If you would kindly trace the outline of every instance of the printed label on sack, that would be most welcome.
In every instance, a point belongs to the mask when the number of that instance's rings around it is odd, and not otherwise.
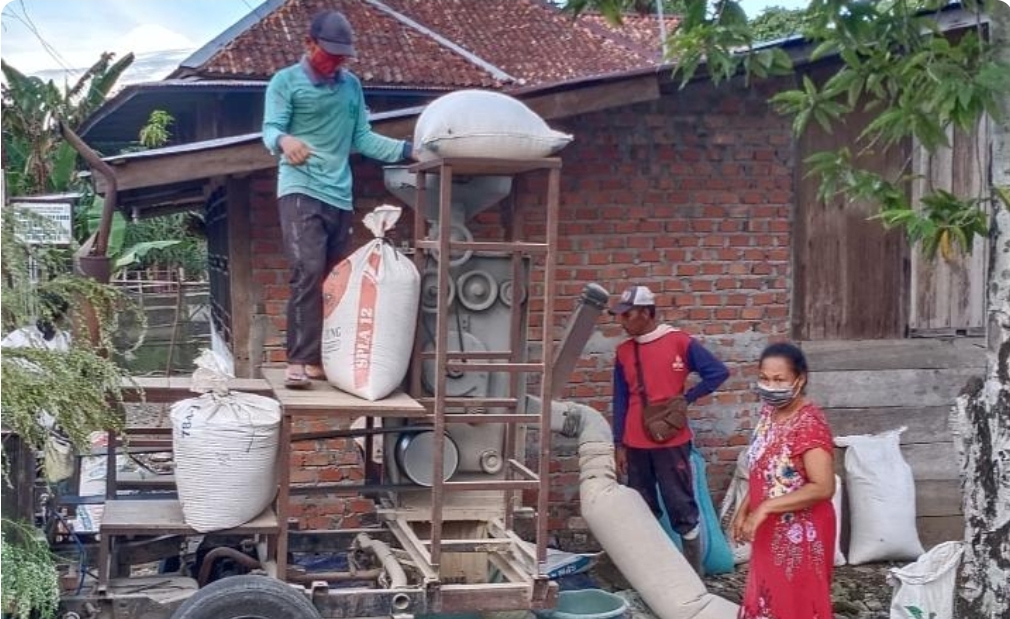
[[[361,281],[354,352],[354,377],[355,387],[361,389],[368,385],[370,376],[372,345],[373,341],[378,275],[382,260],[381,245],[377,245],[366,261]]]
[[[323,283],[323,292],[324,318],[328,318],[337,307],[344,296],[347,290],[353,268],[351,262],[345,259],[338,264],[325,279]]]

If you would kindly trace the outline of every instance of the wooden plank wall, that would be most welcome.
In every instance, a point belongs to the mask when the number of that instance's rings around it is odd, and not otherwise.
[[[988,240],[976,236],[971,253],[948,260],[938,256],[928,261],[916,248],[911,267],[911,302],[909,322],[910,333],[914,334],[981,334],[984,329],[985,285],[988,256]],[[940,149],[931,156],[920,145],[913,148],[913,172],[918,179],[912,183],[911,192],[912,205],[917,205],[928,188],[946,190],[961,198],[978,198],[986,193],[989,163],[988,139],[989,121],[982,117],[975,132],[948,130],[951,147]],[[991,206],[987,203],[983,205],[988,212]]]
[[[875,205],[863,202],[850,202],[839,195],[825,202],[817,198],[820,176],[808,176],[809,166],[804,160],[815,153],[847,147],[853,150],[857,137],[872,117],[865,113],[856,113],[831,134],[812,121],[797,143],[796,188],[796,208],[794,218],[793,251],[794,288],[792,314],[792,336],[799,340],[850,340],[896,338],[904,337],[907,323],[908,285],[907,274],[908,250],[904,235],[899,230],[885,231],[880,221],[868,219],[879,210]],[[889,151],[864,153],[857,160],[858,164],[889,177],[897,177],[908,157],[908,145],[893,146]]]
[[[807,355],[811,370],[809,394],[825,410],[835,436],[866,434],[908,426],[901,439],[903,455],[910,465],[916,480],[917,523],[920,536],[927,549],[938,542],[963,538],[963,526],[958,463],[948,420],[952,403],[969,378],[984,375],[984,340],[967,338],[931,339],[803,342],[802,346]],[[838,471],[844,480],[843,449],[837,452]]]

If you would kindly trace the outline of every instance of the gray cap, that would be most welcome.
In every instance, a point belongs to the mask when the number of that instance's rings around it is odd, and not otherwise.
[[[311,22],[309,34],[324,51],[332,55],[341,56],[356,57],[356,52],[353,43],[354,36],[352,27],[343,14],[337,11],[328,11],[317,14]]]
[[[646,286],[642,285],[628,287],[622,294],[617,305],[609,312],[614,315],[619,315],[627,312],[634,307],[641,307],[656,306],[655,294]]]

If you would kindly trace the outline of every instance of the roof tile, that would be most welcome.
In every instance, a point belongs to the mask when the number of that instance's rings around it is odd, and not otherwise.
[[[503,89],[655,66],[658,61],[658,30],[654,16],[628,16],[623,26],[612,26],[598,16],[584,15],[577,20],[541,0],[331,0],[324,4],[316,0],[288,0],[227,43],[200,66],[188,70],[203,78],[266,79],[278,70],[297,61],[303,52],[305,32],[313,14],[325,7],[343,11],[355,29],[358,58],[349,65],[368,87],[432,89],[486,88]],[[440,43],[439,36],[462,49]],[[505,80],[497,69],[515,79]]]

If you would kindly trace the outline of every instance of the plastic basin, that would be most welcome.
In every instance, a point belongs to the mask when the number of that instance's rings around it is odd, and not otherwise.
[[[558,604],[555,609],[538,613],[542,617],[546,619],[609,619],[621,616],[627,611],[628,606],[624,599],[601,589],[582,589],[584,590],[561,591],[559,595]]]

